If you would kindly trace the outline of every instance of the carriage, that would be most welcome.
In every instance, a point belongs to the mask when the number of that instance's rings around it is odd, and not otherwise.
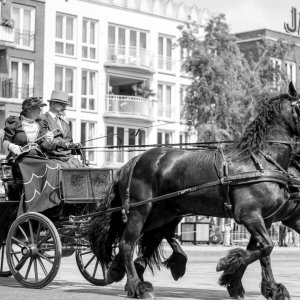
[[[16,218],[16,213],[20,203],[23,184],[22,180],[14,178],[12,170],[12,163],[3,158],[0,162],[0,179],[3,183],[4,191],[0,197],[0,211],[5,214],[5,229],[6,242],[3,236],[0,255],[0,277],[7,277],[13,275],[18,282],[25,287],[32,288],[42,288],[49,284],[55,277],[58,272],[62,257],[70,256],[75,252],[76,263],[80,272],[84,278],[92,284],[100,286],[105,285],[105,276],[104,269],[90,249],[89,243],[85,236],[85,229],[86,219],[75,221],[76,216],[83,215],[95,210],[96,203],[104,194],[106,186],[110,183],[113,173],[112,169],[96,168],[59,169],[59,194],[61,201],[59,205],[41,212],[27,212]]]

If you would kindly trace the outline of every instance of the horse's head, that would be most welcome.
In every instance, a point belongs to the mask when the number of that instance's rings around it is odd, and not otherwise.
[[[282,109],[282,113],[289,124],[291,129],[292,129],[294,135],[300,137],[300,98],[292,82],[290,82],[289,85],[288,99],[289,101],[284,102],[283,105]]]

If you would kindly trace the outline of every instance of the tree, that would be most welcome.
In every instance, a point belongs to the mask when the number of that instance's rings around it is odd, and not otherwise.
[[[246,125],[253,119],[258,97],[263,95],[268,96],[274,78],[284,78],[284,75],[279,68],[274,68],[269,57],[282,57],[289,46],[280,41],[272,44],[257,44],[254,51],[248,53],[247,60],[241,52],[234,36],[230,34],[228,25],[225,20],[225,15],[221,14],[210,19],[204,29],[204,39],[200,34],[201,27],[194,23],[179,27],[181,35],[178,41],[181,48],[186,49],[187,55],[182,66],[183,70],[191,75],[193,80],[187,91],[187,96],[185,100],[185,118],[193,121],[199,140],[235,139],[239,137],[244,130]]]

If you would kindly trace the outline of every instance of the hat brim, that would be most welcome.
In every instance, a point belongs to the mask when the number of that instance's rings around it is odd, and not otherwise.
[[[40,104],[29,105],[28,108],[33,107],[43,107],[48,105],[46,103],[42,103]]]
[[[61,103],[67,105],[71,105],[69,103],[58,99],[50,99],[46,101],[51,102],[56,102]]]

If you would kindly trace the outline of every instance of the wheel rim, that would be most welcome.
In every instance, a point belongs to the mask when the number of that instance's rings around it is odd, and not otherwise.
[[[85,249],[87,250],[77,250],[76,253],[76,260],[78,268],[81,273],[86,280],[95,285],[102,286],[106,285],[105,274],[105,268],[99,261],[96,257],[94,253],[89,249]]]
[[[33,288],[40,288],[45,286],[51,282],[57,273],[60,265],[61,257],[61,243],[56,229],[50,220],[41,214],[35,213],[27,213],[17,219],[10,228],[7,239],[7,260],[11,271],[14,276],[23,286]]]
[[[6,257],[6,244],[4,243],[3,242],[0,251],[0,277],[8,277],[12,275],[9,268]]]

